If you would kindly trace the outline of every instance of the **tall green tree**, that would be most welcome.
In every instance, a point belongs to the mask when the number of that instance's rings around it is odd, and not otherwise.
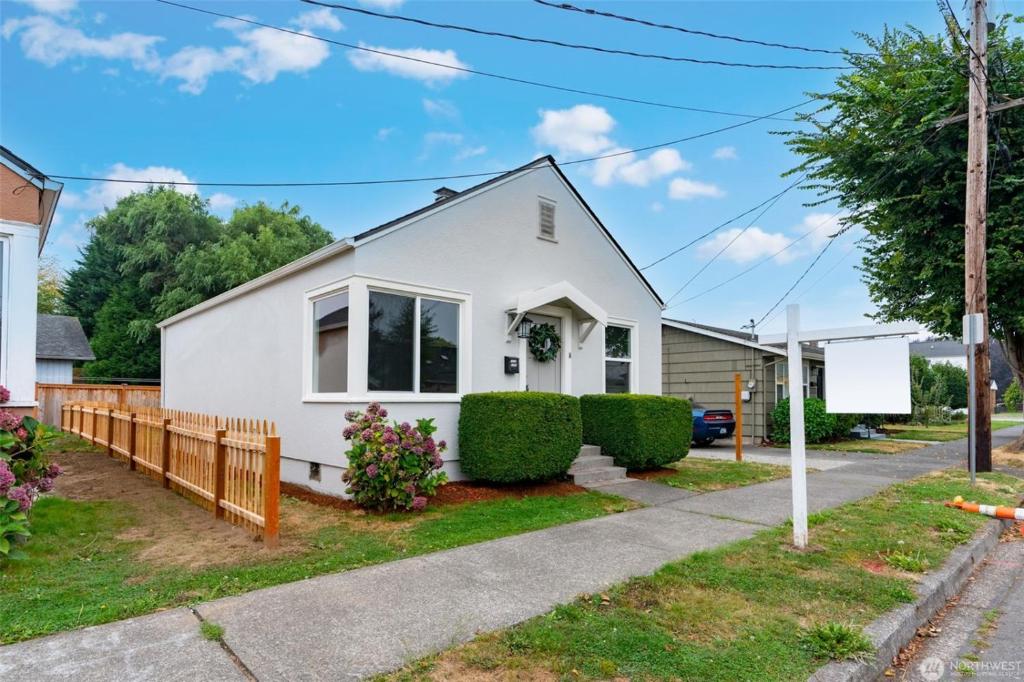
[[[846,211],[845,226],[860,225],[867,233],[862,243],[866,253],[860,268],[881,320],[917,320],[937,334],[959,337],[964,309],[964,239],[967,127],[963,122],[937,127],[939,120],[966,110],[968,83],[968,50],[958,32],[932,36],[910,28],[886,30],[879,38],[863,36],[873,54],[848,56],[853,69],[837,79],[835,92],[818,95],[824,104],[816,114],[802,117],[811,125],[801,131],[786,132],[788,145],[805,159],[792,173],[807,172],[806,186],[817,191],[821,201],[834,200]],[[1024,379],[1024,107],[992,114],[989,149],[988,284],[990,329],[1000,343],[1019,382]],[[1020,35],[1021,17],[1002,16],[990,35],[989,70],[992,101],[997,102],[1024,96],[1024,39]]]
[[[303,214],[299,207],[285,203],[278,210],[261,203],[237,209],[213,242],[200,245],[192,244],[185,248],[176,260],[173,283],[167,286],[159,298],[156,308],[158,318],[163,319],[299,258],[332,242],[332,234]]]
[[[38,266],[37,291],[37,312],[41,314],[63,314],[64,310],[62,287],[63,274],[56,260],[51,256],[41,257]]]

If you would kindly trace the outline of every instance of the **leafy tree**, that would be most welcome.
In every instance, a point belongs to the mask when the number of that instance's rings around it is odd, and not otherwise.
[[[308,217],[301,215],[299,207],[284,203],[278,210],[261,203],[237,209],[212,243],[188,245],[176,259],[173,283],[164,289],[156,305],[157,318],[163,319],[299,258],[332,242],[332,235]]]
[[[1022,407],[1022,394],[1021,385],[1016,377],[1007,388],[1004,393],[1003,398],[1007,410],[1012,411],[1020,411]]]
[[[54,258],[48,256],[40,259],[38,267],[37,292],[37,312],[41,314],[63,314],[64,308],[62,289],[63,274]]]
[[[789,145],[805,159],[792,173],[807,171],[806,185],[818,192],[820,201],[836,200],[847,213],[844,226],[861,225],[866,232],[862,275],[884,321],[916,319],[937,334],[959,337],[964,306],[964,233],[967,127],[963,122],[936,128],[939,120],[964,110],[967,99],[967,50],[960,37],[931,36],[912,28],[886,30],[880,38],[864,37],[872,54],[847,56],[853,70],[837,79],[835,92],[819,95],[824,104],[816,116],[804,116],[810,127],[787,133]],[[1024,107],[993,114],[989,150],[992,168],[989,180],[988,251],[989,320],[993,336],[1000,341],[1019,382],[1024,382],[1024,236]],[[994,101],[1024,96],[1024,37],[1010,35],[1010,25],[1023,19],[1003,16],[990,34],[990,74]]]

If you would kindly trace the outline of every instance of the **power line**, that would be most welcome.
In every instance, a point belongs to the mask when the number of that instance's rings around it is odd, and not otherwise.
[[[800,283],[819,261],[824,254],[834,242],[838,235],[833,235],[825,244],[824,246],[809,265],[801,274],[794,283],[758,321],[755,326],[761,324],[785,299]]]
[[[797,301],[811,291],[829,275],[851,255],[856,252],[856,241],[854,246],[848,251],[830,267],[817,279],[796,296],[793,300]],[[784,311],[781,309],[764,323],[766,325],[770,324]]]
[[[824,71],[845,70],[853,67],[847,66],[800,65],[732,62],[631,51],[563,41],[481,29],[460,25],[434,22],[418,18],[384,13],[362,8],[316,0],[300,0],[308,4],[336,9],[389,20],[405,22],[434,28],[457,31],[490,37],[495,37],[524,42],[609,54],[673,62],[747,68],[783,70],[809,70]]]
[[[755,45],[814,53],[841,55],[852,54],[863,56],[872,56],[872,53],[848,52],[843,50],[823,49],[751,39],[687,28],[675,25],[659,23],[591,8],[583,8],[567,3],[551,2],[547,0],[532,0],[538,4],[557,9],[590,15],[610,18],[655,28],[671,30],[688,34]]]
[[[645,271],[681,252],[693,245],[743,217],[757,210],[781,196],[787,192],[795,186],[794,184],[773,195],[762,202],[747,210],[721,223],[715,227],[677,248],[640,269],[641,271]]]
[[[808,176],[805,172],[800,178],[773,197],[765,208],[762,210],[744,227],[710,259],[700,268],[681,286],[666,300],[666,304],[670,303],[690,284],[709,267],[762,217],[788,192],[796,187]]]
[[[53,174],[47,173],[48,177],[64,180],[107,182],[134,184],[201,187],[206,186],[229,187],[321,187],[379,185],[442,181],[497,176],[511,172],[517,169],[419,177],[337,181],[267,182],[210,181],[204,182],[131,179]],[[562,162],[559,166],[567,166],[594,162],[672,146],[746,126],[761,120],[765,120],[812,102],[812,99],[752,119],[672,140],[620,151]]]
[[[742,118],[760,118],[755,114],[751,114],[682,105],[564,86],[439,62],[336,40],[262,22],[246,17],[227,14],[167,0],[154,0],[159,3],[204,14],[233,20],[350,49],[463,73],[470,74],[545,89],[659,108]],[[776,120],[794,122],[792,118],[773,118],[764,120]]]

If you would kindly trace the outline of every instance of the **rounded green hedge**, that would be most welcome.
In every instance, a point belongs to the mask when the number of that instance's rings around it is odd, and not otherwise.
[[[583,420],[583,439],[585,443],[600,446],[603,454],[613,456],[616,465],[634,469],[656,468],[681,459],[688,454],[692,433],[692,414],[690,402],[682,399],[666,396],[622,394],[594,394],[581,396],[580,401]]]
[[[864,415],[852,414],[832,414],[827,412],[825,401],[818,398],[804,398],[805,439],[807,443],[818,443],[830,440],[841,440],[847,438],[851,429],[863,420]],[[790,443],[790,399],[786,398],[780,401],[771,412],[770,417],[772,426],[771,433],[772,441],[776,443]]]
[[[578,454],[582,443],[582,431],[579,399],[570,395],[536,392],[495,392],[465,395],[462,400],[458,432],[461,471],[471,479],[500,483],[512,483],[548,480],[565,474]]]

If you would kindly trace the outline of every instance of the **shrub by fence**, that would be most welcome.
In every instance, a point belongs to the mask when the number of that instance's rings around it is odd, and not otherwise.
[[[459,426],[460,468],[471,479],[502,483],[512,483],[545,480],[565,474],[578,454],[582,442],[579,400],[573,396],[539,392],[495,392],[465,395],[462,399]]]
[[[38,411],[38,421],[54,426],[59,426],[62,413],[62,407],[65,402],[92,402],[111,403],[122,406],[158,408],[161,403],[161,386],[133,386],[125,384],[70,384],[36,383],[36,398],[39,404]]]
[[[222,519],[245,528],[271,546],[277,545],[279,524],[280,460],[280,439],[272,422],[221,417],[152,407],[134,407],[103,402],[66,402],[62,407],[60,425],[63,430],[77,435],[107,449],[107,453],[125,462],[130,469],[146,474]]]
[[[692,433],[692,415],[690,403],[682,399],[666,396],[619,394],[593,394],[580,397],[583,425],[583,438],[586,443],[601,446],[603,454],[613,456],[616,465],[634,469],[654,468],[682,459],[688,454]]]

